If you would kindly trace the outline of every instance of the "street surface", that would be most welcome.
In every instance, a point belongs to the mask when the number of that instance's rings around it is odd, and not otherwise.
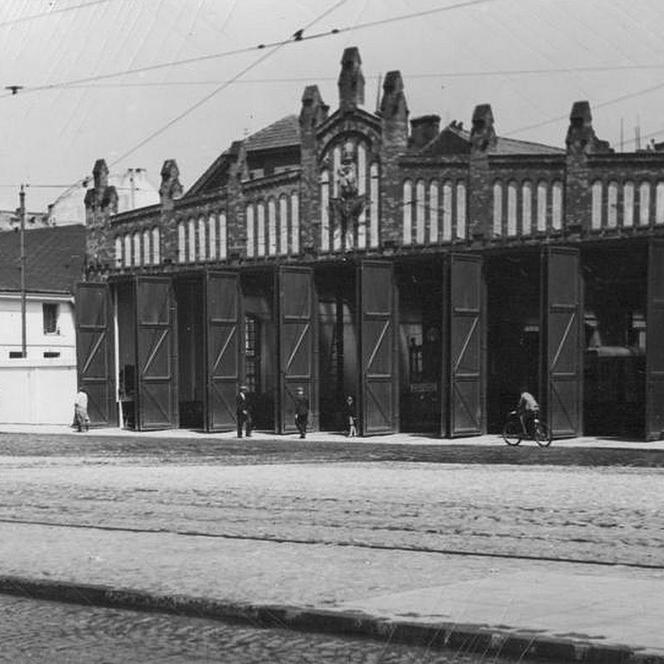
[[[66,445],[33,443],[33,451],[41,456],[0,456],[0,520],[298,542],[522,556],[664,567],[664,470],[660,468],[490,465],[462,463],[450,464],[375,460],[380,450],[347,446],[329,453],[311,444],[282,449],[277,445],[248,447],[197,441],[180,444],[176,441],[112,441],[73,436]],[[30,451],[29,437],[0,436],[0,455],[24,441],[23,453]],[[345,453],[353,460],[338,462]]]
[[[2,643],[0,647],[0,662],[15,664],[195,664],[200,663],[247,664],[319,664],[324,661],[342,664],[476,664],[488,662],[499,664],[503,661],[479,654],[473,656],[452,652],[444,653],[421,647],[379,643],[370,640],[270,629],[260,629],[239,625],[186,617],[114,610],[0,596],[0,619],[2,626]]]
[[[538,572],[591,578],[616,567],[624,588],[661,579],[664,574],[664,474],[659,453],[625,456],[633,466],[621,465],[620,455],[611,457],[612,465],[594,465],[589,460],[610,454],[600,450],[578,454],[588,464],[572,466],[570,450],[557,448],[562,465],[553,465],[552,449],[495,447],[482,450],[459,447],[300,443],[286,439],[248,443],[215,439],[187,440],[0,434],[0,574],[138,589],[149,592],[293,606],[336,607],[431,587],[468,582],[475,588],[518,574],[527,559],[536,580]],[[392,648],[376,642],[254,628],[186,618],[63,605],[7,597],[0,599],[2,628],[15,638],[3,641],[13,661],[158,662],[485,662],[483,655],[468,659],[404,646]],[[51,648],[55,656],[42,657],[40,648]],[[505,602],[505,620],[514,610]],[[494,464],[479,463],[491,455]],[[542,464],[532,466],[535,453]]]

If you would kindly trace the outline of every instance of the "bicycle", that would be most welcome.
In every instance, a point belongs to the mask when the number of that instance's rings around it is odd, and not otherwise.
[[[523,439],[533,439],[541,447],[548,447],[552,441],[552,436],[545,422],[538,417],[532,418],[532,433],[528,432],[523,418],[515,410],[508,413],[502,435],[504,442],[511,446],[518,446]]]

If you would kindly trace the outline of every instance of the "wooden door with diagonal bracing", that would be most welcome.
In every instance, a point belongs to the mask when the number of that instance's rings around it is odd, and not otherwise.
[[[302,387],[309,401],[309,428],[316,428],[318,420],[317,373],[317,306],[313,271],[310,267],[280,266],[277,272],[277,281],[279,328],[279,391],[278,430],[281,434],[296,431],[294,420],[294,407],[297,387]]]
[[[444,291],[447,297],[444,313],[449,319],[445,326],[448,336],[447,366],[443,367],[443,376],[447,377],[446,389],[441,390],[442,404],[442,420],[441,433],[450,437],[480,435],[486,431],[485,402],[485,316],[483,262],[481,256],[472,254],[449,254],[446,260],[447,285]]]
[[[241,306],[239,278],[239,274],[230,272],[209,272],[206,276],[205,286],[206,300],[206,341],[207,353],[206,362],[207,368],[206,411],[205,422],[207,432],[233,430],[236,425],[235,397],[237,393],[239,377],[239,367]]]
[[[92,426],[117,426],[117,409],[115,403],[115,388],[113,356],[113,330],[109,289],[108,284],[84,282],[77,285],[75,298],[76,308],[76,332],[78,379],[79,384],[88,396],[88,414]]]
[[[648,284],[646,354],[646,410],[645,433],[646,440],[660,440],[664,433],[664,239],[653,239],[650,244],[648,255]]]
[[[552,435],[560,438],[580,435],[582,431],[582,326],[582,294],[580,268],[580,257],[578,249],[562,247],[546,247],[542,253],[542,314],[544,319],[541,328],[543,332],[542,340],[544,345],[542,356],[544,367],[542,374],[544,384],[542,392],[545,413]]]
[[[396,432],[398,418],[397,393],[398,395],[396,351],[396,303],[393,266],[391,263],[375,261],[361,261],[358,270],[360,353],[360,412],[360,431],[362,435]]]
[[[138,404],[137,424],[139,430],[154,430],[177,427],[177,409],[175,375],[174,340],[174,302],[172,292],[171,279],[167,277],[136,277],[136,318],[138,385]]]

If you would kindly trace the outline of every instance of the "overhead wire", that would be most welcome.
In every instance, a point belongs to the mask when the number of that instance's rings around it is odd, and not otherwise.
[[[88,2],[77,5],[74,5],[26,16],[0,21],[0,28],[15,25],[33,20],[38,19],[76,10],[83,9],[105,3],[111,2],[114,0],[92,0]]]
[[[596,110],[602,108],[650,93],[658,90],[664,88],[664,83],[660,83],[640,90],[615,97],[596,104],[591,104],[591,109]],[[553,124],[569,118],[569,114],[565,114],[550,118],[549,119],[506,132],[503,136],[507,137]]]
[[[428,10],[360,23],[355,25],[327,30],[309,35],[305,34],[307,28],[302,28],[297,39],[291,38],[256,45],[229,50],[211,54],[139,67],[103,74],[98,74],[62,82],[37,86],[25,86],[21,93],[25,94],[97,81],[123,76],[179,66],[253,52],[257,50],[271,49],[298,42],[315,40],[345,33],[425,16],[498,1],[500,0],[464,0],[460,2]],[[0,95],[0,98],[11,96],[11,93]]]

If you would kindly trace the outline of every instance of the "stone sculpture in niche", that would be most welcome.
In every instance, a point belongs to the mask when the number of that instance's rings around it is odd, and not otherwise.
[[[366,205],[366,196],[359,193],[356,156],[353,144],[347,143],[342,153],[341,163],[335,174],[338,196],[330,199],[331,212],[335,225],[334,233],[339,234],[342,239],[342,247],[347,250],[352,248],[359,217]]]

